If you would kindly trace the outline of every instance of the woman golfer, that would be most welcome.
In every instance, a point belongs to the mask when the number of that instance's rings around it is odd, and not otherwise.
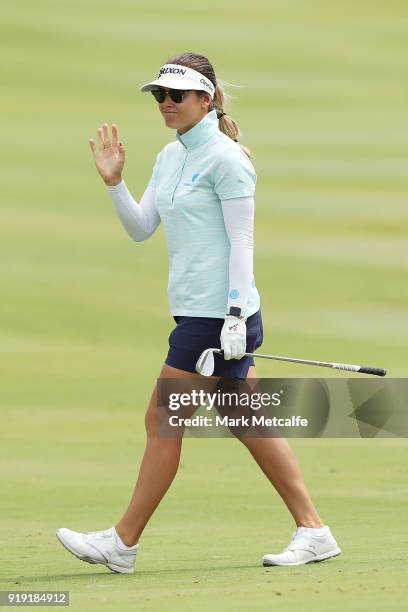
[[[171,58],[161,67],[158,78],[143,86],[140,91],[152,93],[167,127],[176,130],[176,139],[165,146],[158,154],[150,181],[139,203],[134,200],[122,177],[126,154],[116,126],[104,124],[98,131],[98,145],[91,139],[90,144],[98,171],[106,184],[121,222],[130,236],[137,241],[144,241],[152,235],[160,223],[164,225],[170,261],[168,292],[170,311],[177,325],[169,337],[169,351],[158,377],[163,378],[202,377],[194,369],[201,352],[210,347],[222,348],[225,355],[215,354],[214,377],[241,379],[256,378],[253,358],[243,355],[258,348],[263,339],[260,299],[253,276],[253,243],[255,172],[248,149],[238,143],[239,127],[223,110],[224,95],[211,64],[206,57],[193,53],[182,53]],[[156,429],[157,390],[155,385],[145,417],[147,443],[133,495],[126,511],[117,524],[103,531],[80,533],[62,527],[57,532],[57,537],[68,550],[84,562],[103,564],[114,572],[133,573],[140,535],[174,479],[179,465],[182,438],[157,437]],[[279,554],[265,554],[263,565],[297,565],[327,559],[341,552],[328,526],[324,525],[311,500],[293,452],[285,438],[243,438],[239,440],[244,444],[280,495],[292,515],[297,527],[288,546]]]

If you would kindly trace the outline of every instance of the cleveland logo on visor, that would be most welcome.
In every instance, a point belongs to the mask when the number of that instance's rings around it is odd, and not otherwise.
[[[203,79],[200,79],[200,83],[204,85],[204,87],[205,87],[210,90],[211,93],[213,89],[208,82]]]

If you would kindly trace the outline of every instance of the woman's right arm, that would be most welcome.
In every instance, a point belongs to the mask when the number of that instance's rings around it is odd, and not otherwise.
[[[122,173],[125,161],[125,149],[119,139],[118,127],[112,124],[111,136],[107,123],[97,130],[99,148],[92,138],[89,143],[94,156],[96,168],[104,181],[109,191],[117,213],[123,225],[130,237],[136,241],[146,240],[155,230],[160,223],[160,218],[155,206],[155,186],[150,182],[143,195],[139,204],[135,201],[122,178]]]
[[[149,184],[142,196],[139,205],[134,199],[128,189],[123,179],[119,184],[112,186],[107,186],[117,213],[122,224],[131,238],[136,241],[144,241],[152,235],[160,223],[161,220],[155,206],[155,200],[156,188]]]

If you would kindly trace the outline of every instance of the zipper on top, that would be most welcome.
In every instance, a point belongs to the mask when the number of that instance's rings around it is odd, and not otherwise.
[[[188,151],[187,149],[186,154],[185,159],[184,159],[180,174],[179,173],[179,178],[177,183],[173,191],[171,203],[171,206],[173,209],[174,205],[174,201],[175,193],[180,183],[183,173],[184,168],[188,155]]]

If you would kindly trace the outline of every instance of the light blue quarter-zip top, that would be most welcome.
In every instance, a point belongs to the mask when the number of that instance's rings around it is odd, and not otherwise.
[[[251,161],[236,142],[220,131],[215,108],[185,134],[176,133],[176,140],[166,145],[158,154],[149,184],[156,187],[156,207],[164,227],[169,255],[169,269],[168,296],[170,311],[173,316],[188,316],[225,318],[228,298],[234,300],[234,290],[229,288],[229,265],[230,245],[223,218],[221,200],[250,196],[254,196],[257,176]],[[260,308],[260,298],[253,276],[248,300],[243,312],[248,318]]]

